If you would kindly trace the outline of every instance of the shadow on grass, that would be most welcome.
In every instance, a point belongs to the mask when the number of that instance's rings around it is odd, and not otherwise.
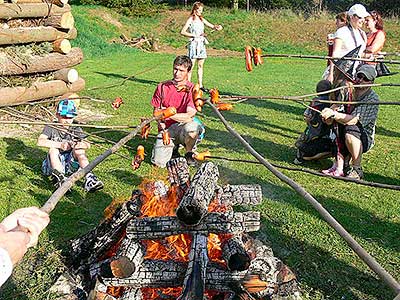
[[[388,137],[392,137],[399,138],[400,136],[400,132],[398,132],[386,129],[385,128],[380,126],[376,126],[376,134],[379,135],[383,135]]]
[[[0,288],[0,295],[1,295],[0,299],[8,299],[29,300],[29,299],[26,294],[26,292],[19,288],[19,285],[15,283],[12,277],[10,277],[6,283]]]
[[[262,229],[256,234],[264,241],[271,246],[276,256],[283,260],[297,275],[301,284],[306,285],[313,290],[320,290],[327,299],[365,299],[364,295],[369,295],[368,299],[390,299],[394,297],[386,285],[371,274],[360,270],[345,262],[335,257],[324,249],[289,235],[285,232],[290,232],[288,221],[260,207],[262,218]],[[371,214],[344,202],[339,202],[334,199],[318,197],[315,197],[329,208],[335,210],[335,215],[345,228],[352,228],[352,233],[367,239],[373,235],[383,247],[392,248],[391,244],[399,230],[397,225],[376,219],[366,226],[365,221],[371,219]],[[281,187],[264,180],[260,182],[259,179],[219,165],[220,175],[235,179],[229,184],[246,184],[256,182],[262,186],[263,195],[274,201],[286,203],[303,211],[308,214],[321,218],[308,202],[304,200],[288,187]],[[383,236],[377,230],[376,226],[381,226],[389,232]],[[354,215],[359,216],[364,220],[355,224],[353,219]]]
[[[138,78],[135,76],[130,77],[132,75],[126,75],[113,73],[109,73],[97,71],[93,73],[102,75],[108,78],[114,78],[129,81],[141,83],[150,85],[155,87],[161,82],[151,80],[143,79]]]

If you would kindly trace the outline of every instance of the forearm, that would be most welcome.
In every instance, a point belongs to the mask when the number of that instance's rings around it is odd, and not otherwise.
[[[58,142],[50,140],[46,138],[47,139],[41,138],[38,139],[37,145],[41,147],[54,148],[61,149],[62,147],[62,142]]]
[[[188,112],[186,113],[178,113],[171,117],[170,118],[175,121],[180,123],[184,123],[191,122],[195,114]]]
[[[332,118],[335,121],[344,125],[353,125],[357,124],[358,120],[359,120],[358,116],[354,116],[349,114],[342,113],[335,111],[334,112]]]

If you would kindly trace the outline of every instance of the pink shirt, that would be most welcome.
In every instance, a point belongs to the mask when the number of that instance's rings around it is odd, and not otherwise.
[[[175,107],[178,113],[186,113],[188,107],[195,109],[192,93],[193,87],[193,83],[187,82],[186,86],[188,87],[188,91],[182,91],[178,92],[172,80],[169,80],[158,84],[151,101],[151,105],[155,108],[162,108]],[[168,118],[165,122],[167,128],[173,124],[178,122]]]

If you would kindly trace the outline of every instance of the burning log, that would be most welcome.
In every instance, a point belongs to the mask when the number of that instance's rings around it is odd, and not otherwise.
[[[37,27],[26,27],[10,28],[6,28],[0,29],[0,45],[9,45],[24,44],[34,42],[51,42],[60,39],[72,39],[76,38],[77,33],[75,28],[70,31],[66,32],[60,31],[53,27],[45,26],[41,26]]]
[[[219,175],[218,169],[211,161],[206,163],[202,164],[194,176],[190,186],[186,193],[182,199],[176,212],[178,219],[186,225],[198,225],[207,212],[209,204],[213,198],[217,186],[217,182]]]
[[[95,228],[85,235],[72,241],[72,251],[71,255],[72,259],[72,263],[75,268],[79,270],[86,268],[87,264],[93,263],[103,256],[110,246],[118,241],[123,233],[126,224],[131,218],[139,215],[141,204],[141,191],[137,191],[132,195],[132,199],[122,204],[122,205],[113,215],[110,220],[106,220],[101,223]]]
[[[189,261],[183,285],[183,289],[181,294],[176,300],[204,300],[205,285],[207,266],[209,260],[207,252],[207,235],[203,234],[195,234],[193,237],[189,257]]]
[[[119,300],[142,300],[142,294],[140,289],[136,289],[126,288],[123,293]]]
[[[115,257],[110,264],[113,275],[118,278],[123,278],[128,277],[135,272],[137,272],[143,260],[146,251],[141,243],[135,240],[125,238],[122,243]]]
[[[38,73],[53,71],[74,66],[80,64],[83,59],[83,54],[81,49],[76,47],[71,49],[69,53],[65,55],[58,53],[51,53],[43,57],[39,56],[33,56],[31,60],[29,65],[17,65],[13,60],[8,58],[1,62],[1,75],[16,75]]]
[[[66,13],[56,15],[52,15],[45,19],[44,24],[45,26],[49,26],[57,28],[65,29],[69,29],[74,28],[74,18],[71,12],[64,12]]]
[[[9,105],[13,105],[25,103],[31,101],[59,96],[69,92],[78,92],[84,89],[85,85],[85,81],[81,78],[75,82],[71,84],[67,84],[63,81],[59,80],[53,80],[45,82],[36,83],[36,84],[30,87],[6,87],[0,89],[0,102],[2,106]]]
[[[178,199],[182,199],[183,196],[188,188],[190,184],[190,177],[188,165],[186,159],[182,157],[174,159],[167,162],[168,177],[169,181],[172,186],[177,186],[178,190],[176,191]]]
[[[65,12],[70,12],[72,8],[68,4],[61,7],[55,6],[51,6],[51,10],[48,3],[33,3],[31,4],[29,3],[23,4],[5,3],[0,5],[0,19],[28,18],[41,18],[45,17],[49,15],[57,14],[61,14]]]
[[[222,246],[222,256],[226,262],[229,269],[233,271],[244,271],[248,269],[250,265],[250,257],[246,250],[243,242],[241,236],[235,236],[232,238],[227,240]]]
[[[174,235],[186,233],[226,233],[239,234],[245,232],[250,232],[259,230],[260,226],[260,216],[259,212],[249,212],[239,213],[228,212],[224,213],[208,213],[200,224],[193,226],[184,226],[177,217],[165,217],[133,219],[130,221],[127,227],[127,237],[135,239],[158,239]]]
[[[221,203],[231,205],[231,206],[238,205],[259,205],[262,201],[262,190],[260,185],[227,185],[222,187],[222,192],[219,200]]]

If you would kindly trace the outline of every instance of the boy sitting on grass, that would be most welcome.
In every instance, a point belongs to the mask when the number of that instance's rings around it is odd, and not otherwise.
[[[77,115],[77,109],[73,100],[64,99],[59,102],[57,106],[56,115],[58,122],[61,126],[56,126],[46,125],[38,139],[37,146],[50,148],[48,154],[42,165],[42,171],[44,175],[51,176],[54,184],[57,188],[61,186],[68,176],[77,171],[79,167],[84,169],[89,163],[87,158],[85,152],[91,145],[83,139],[86,137],[81,127],[69,126],[66,124],[72,124],[73,120]],[[94,192],[104,187],[103,183],[91,172],[87,174],[84,187],[87,192]]]

